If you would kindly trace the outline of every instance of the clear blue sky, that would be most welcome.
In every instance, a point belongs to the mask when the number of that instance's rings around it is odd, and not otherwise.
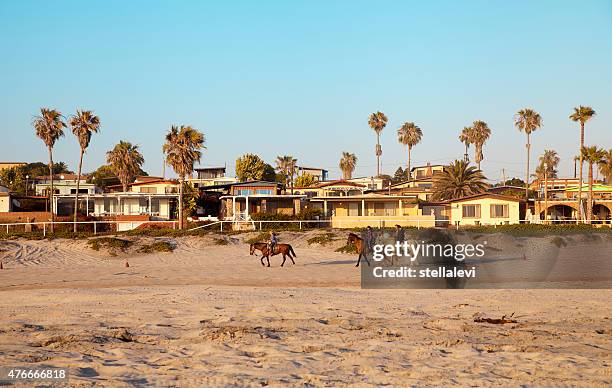
[[[359,157],[357,176],[375,173],[374,133],[367,125],[368,114],[380,109],[391,119],[382,135],[383,171],[390,174],[407,159],[405,149],[396,142],[396,129],[405,121],[414,121],[424,130],[423,142],[413,150],[413,163],[443,163],[461,157],[463,149],[457,138],[460,129],[477,119],[485,120],[494,131],[484,150],[483,170],[492,180],[499,179],[504,166],[509,176],[524,177],[524,136],[513,127],[513,114],[521,108],[532,107],[542,114],[545,126],[533,136],[533,159],[546,148],[556,149],[562,158],[561,176],[573,172],[571,157],[577,153],[578,126],[567,119],[574,105],[590,105],[599,113],[587,126],[586,143],[612,148],[612,1],[511,1],[413,1],[246,1],[242,2],[156,1],[1,1],[0,6],[0,86],[0,160],[47,161],[43,143],[35,137],[30,122],[41,106],[56,108],[68,116],[78,108],[92,109],[102,120],[102,132],[94,137],[83,168],[88,172],[104,162],[105,152],[121,139],[141,145],[149,174],[161,174],[163,136],[171,124],[189,124],[206,133],[208,149],[201,160],[203,165],[233,164],[237,156],[254,151],[271,164],[277,155],[292,154],[304,165],[327,167],[333,177],[339,175],[338,160],[342,151],[352,151]],[[64,160],[75,170],[79,151],[71,132],[56,145],[56,160]]]

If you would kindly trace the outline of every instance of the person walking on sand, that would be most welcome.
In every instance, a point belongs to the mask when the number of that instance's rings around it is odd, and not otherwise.
[[[404,230],[399,224],[395,224],[395,241],[401,243],[403,243],[405,237]],[[391,259],[391,264],[393,267],[394,261],[396,257],[397,259],[398,264],[400,260],[400,257],[394,254]]]
[[[367,226],[363,236],[367,252],[372,252],[375,238],[374,237],[373,231],[371,226]]]

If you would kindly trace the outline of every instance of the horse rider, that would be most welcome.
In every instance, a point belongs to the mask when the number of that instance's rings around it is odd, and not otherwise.
[[[278,242],[278,240],[275,232],[271,231],[270,233],[269,250],[272,253],[270,254],[274,254],[274,249]]]

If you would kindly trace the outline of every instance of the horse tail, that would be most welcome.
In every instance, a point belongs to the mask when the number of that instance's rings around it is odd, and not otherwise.
[[[297,256],[294,251],[291,245],[288,244],[289,248],[289,250],[293,255],[294,257],[298,257]]]

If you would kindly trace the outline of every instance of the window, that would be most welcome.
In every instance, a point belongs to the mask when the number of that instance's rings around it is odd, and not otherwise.
[[[396,210],[397,204],[394,202],[387,202],[385,203],[384,204],[384,215],[387,216],[395,216],[396,214]]]
[[[151,198],[151,213],[156,214],[158,214],[160,210],[160,202],[159,198]]]
[[[88,194],[88,189],[85,189],[79,188],[79,194]],[[70,189],[70,193],[72,194],[76,194],[76,189]]]
[[[249,189],[237,189],[236,191],[236,195],[239,195],[246,196],[251,194],[251,190]]]
[[[348,203],[348,216],[360,216],[361,204],[359,203],[352,202]]]
[[[141,193],[146,193],[153,194],[157,193],[157,188],[155,187],[141,187],[140,190]]]
[[[470,204],[468,205],[462,205],[462,214],[463,218],[480,218],[480,205],[478,204]]]
[[[509,217],[509,213],[508,204],[491,204],[490,207],[490,214],[491,218],[507,218]]]
[[[141,198],[143,197],[139,198],[139,213],[141,214],[145,214],[147,213],[148,205],[148,198]]]
[[[258,194],[265,195],[270,195],[272,194],[272,190],[270,189],[257,189],[256,193]]]

